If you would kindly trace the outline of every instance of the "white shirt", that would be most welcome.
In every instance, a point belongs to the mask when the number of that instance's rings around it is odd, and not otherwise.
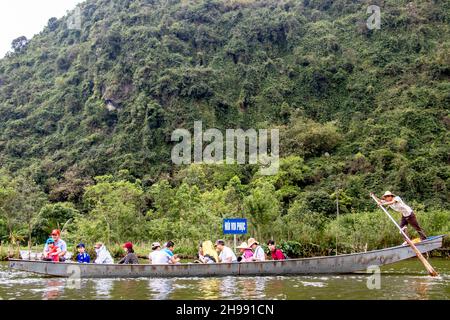
[[[160,250],[157,250],[150,253],[150,259],[152,264],[166,264],[168,263],[166,254]]]
[[[395,196],[394,199],[395,203],[388,206],[392,209],[396,211],[401,213],[404,217],[407,217],[411,215],[413,211],[409,206],[405,204],[399,196]]]
[[[257,246],[257,248],[255,250],[253,257],[255,259],[258,261],[265,261],[265,255],[264,251],[261,246]]]
[[[230,262],[226,260],[229,259],[231,256],[231,262],[237,262],[237,258],[235,254],[232,250],[231,248],[224,246],[224,247],[219,256],[221,262]]]
[[[113,264],[114,262],[114,261],[110,254],[104,245],[100,248],[95,250],[97,255],[97,257],[95,261],[96,264]]]

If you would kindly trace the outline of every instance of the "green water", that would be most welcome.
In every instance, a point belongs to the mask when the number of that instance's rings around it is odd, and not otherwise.
[[[46,278],[23,272],[10,271],[6,263],[0,264],[0,299],[38,299],[116,299],[197,299],[248,299],[367,299],[450,299],[450,260],[434,258],[429,261],[441,275],[436,278],[428,276],[420,262],[416,258],[382,268],[380,289],[368,289],[367,285],[369,274],[299,276],[259,277],[192,278],[156,279],[141,278],[137,279],[83,279],[77,288],[71,288],[66,279]]]

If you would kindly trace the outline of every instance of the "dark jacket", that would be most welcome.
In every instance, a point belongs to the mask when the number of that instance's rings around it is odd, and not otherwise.
[[[137,257],[134,253],[128,253],[126,256],[121,259],[118,263],[121,264],[139,264],[139,261]]]

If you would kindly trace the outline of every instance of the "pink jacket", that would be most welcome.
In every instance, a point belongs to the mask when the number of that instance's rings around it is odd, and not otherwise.
[[[245,249],[245,250],[242,256],[242,261],[244,262],[248,262],[252,261],[253,255],[253,251],[250,249]]]

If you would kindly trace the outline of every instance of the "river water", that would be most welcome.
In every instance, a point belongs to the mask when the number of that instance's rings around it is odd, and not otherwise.
[[[450,260],[435,258],[429,261],[440,274],[437,278],[429,277],[421,264],[416,258],[383,267],[380,280],[380,289],[369,289],[367,284],[375,285],[373,278],[369,279],[370,274],[329,275],[257,277],[195,278],[162,278],[150,279],[146,278],[130,279],[83,279],[76,289],[64,279],[43,277],[23,272],[11,271],[6,263],[0,263],[0,299],[9,300],[21,300],[86,299],[93,300],[114,299],[112,300],[129,299],[147,300],[152,299],[192,299],[196,300],[215,299],[324,299],[439,299],[450,300]]]

